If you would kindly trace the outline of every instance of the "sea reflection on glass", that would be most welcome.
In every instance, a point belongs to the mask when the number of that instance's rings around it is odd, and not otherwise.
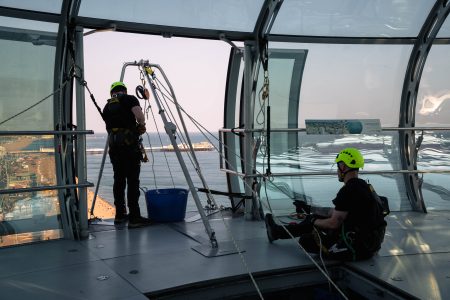
[[[403,175],[398,173],[374,174],[364,174],[365,171],[392,171],[401,170],[398,145],[398,133],[383,132],[377,135],[307,135],[299,132],[299,147],[287,149],[287,144],[270,145],[279,148],[272,153],[282,153],[278,155],[272,155],[270,161],[271,173],[309,173],[302,176],[298,175],[278,177],[271,177],[261,190],[261,196],[266,211],[269,206],[280,213],[289,213],[295,211],[291,200],[304,198],[314,205],[321,206],[332,206],[331,200],[335,197],[337,192],[342,185],[334,174],[337,170],[334,161],[337,153],[345,147],[354,147],[359,148],[365,159],[365,165],[359,177],[370,182],[379,194],[388,197],[390,205],[392,211],[412,210],[406,193]],[[450,170],[450,140],[447,136],[429,134],[425,137],[419,152],[418,165],[418,170]],[[449,182],[449,174],[425,174],[422,189],[427,209],[450,209],[450,192],[445,188],[444,182]],[[260,153],[257,160],[257,171],[264,174],[267,167],[267,158]],[[333,175],[309,175],[314,172],[319,173],[328,172]],[[267,205],[267,197],[271,203]]]

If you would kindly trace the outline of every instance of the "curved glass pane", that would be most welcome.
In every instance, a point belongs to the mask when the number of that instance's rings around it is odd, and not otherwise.
[[[282,214],[293,212],[292,199],[305,199],[315,206],[325,207],[332,206],[331,200],[335,197],[337,192],[342,186],[335,175],[336,169],[334,162],[337,153],[342,149],[348,147],[359,147],[366,161],[364,168],[361,172],[360,178],[367,180],[374,186],[378,194],[388,197],[391,211],[411,210],[405,190],[403,175],[399,173],[373,174],[367,174],[363,172],[378,171],[394,171],[400,169],[400,165],[398,145],[398,134],[385,132],[377,135],[308,135],[303,132],[298,134],[299,146],[283,153],[271,156],[271,170],[272,174],[287,173],[294,174],[291,176],[273,177],[273,180],[267,182],[265,189],[260,191],[266,202],[268,196],[272,209]],[[263,174],[267,165],[267,158],[260,154],[257,161],[257,170]],[[311,173],[330,173],[333,175],[308,175]]]
[[[0,194],[0,247],[62,237],[60,218],[60,209],[56,190],[35,192],[18,192],[11,194]],[[6,190],[25,189],[31,187],[56,185],[56,178],[53,136],[0,136],[0,190]]]
[[[216,29],[234,31],[252,32],[259,14],[263,1],[261,0],[235,0],[227,1],[205,0],[168,0],[164,1],[148,0],[131,1],[105,0],[84,0],[81,4],[79,16],[149,24],[206,29]]]
[[[442,25],[437,35],[437,38],[449,38],[450,36],[450,19],[448,14],[447,17],[443,24]]]
[[[444,127],[449,129],[444,131],[428,131],[424,132],[424,137],[418,153],[418,158],[417,165],[419,170],[450,171],[450,89],[448,82],[448,78],[450,78],[450,62],[448,59],[448,54],[450,50],[450,45],[440,45],[434,44],[430,51],[423,71],[417,98],[416,113],[416,126],[430,127]],[[450,180],[450,174],[424,174],[423,179],[422,192],[427,209],[431,210],[436,209],[450,209],[450,191],[448,183]],[[420,131],[415,134],[420,135]]]
[[[1,51],[0,60],[0,88],[2,92],[0,96],[0,131],[24,131],[53,130],[53,97],[47,97],[53,93],[56,33],[50,30],[56,26],[52,24],[7,18],[0,18],[0,47]],[[23,192],[19,190],[33,187],[56,185],[56,179],[54,147],[54,136],[0,136],[0,190],[18,190],[13,193],[0,195],[0,247],[46,239],[58,238],[62,236],[60,220],[60,209],[56,191],[28,192]]]
[[[260,67],[258,82],[256,90],[258,91],[255,107],[254,129],[266,129],[268,116],[267,113],[267,105],[270,105],[270,129],[289,128],[298,128],[299,93],[300,94],[301,81],[307,55],[307,51],[303,50],[270,49],[269,54],[269,62],[268,66],[269,74],[269,97],[266,101],[262,97],[264,77],[263,76],[263,69]],[[297,135],[295,132],[291,133],[284,132],[275,134],[271,136],[271,153],[282,153],[298,145],[296,139]]]
[[[0,4],[2,6],[14,8],[45,12],[56,13],[60,14],[62,6],[62,0],[38,0],[40,1],[32,0],[19,0],[21,1],[13,0],[2,0]]]
[[[412,47],[408,45],[338,45],[302,44],[294,45],[289,43],[289,47],[300,47],[308,50],[308,57],[305,66],[302,82],[299,113],[299,127],[304,128],[306,119],[380,119],[381,125],[385,127],[398,126],[400,100],[402,90],[404,75]]]
[[[28,22],[21,20],[22,28],[0,27],[0,49],[2,49],[0,57],[0,78],[0,88],[3,92],[0,97],[0,130],[53,130],[53,97],[42,100],[53,93],[53,80],[55,53],[55,48],[56,34],[52,32],[38,31],[39,27],[34,30],[21,29],[43,22]],[[4,18],[0,20],[0,25],[10,26],[12,22],[4,23]],[[40,103],[33,107],[38,101]]]
[[[58,24],[44,22],[12,18],[8,17],[4,17],[0,16],[0,32],[7,32],[7,30],[11,31],[14,27],[18,33],[22,29],[26,29],[33,32],[28,32],[29,35],[41,34],[45,36],[49,36],[48,32],[52,32],[56,34],[58,30]]]
[[[289,127],[293,123],[299,128],[305,128],[305,119],[379,119],[383,127],[398,127],[399,109],[404,75],[411,49],[409,45],[332,45],[271,43],[271,48],[292,48],[284,51],[292,55],[300,49],[308,54],[303,67],[294,72],[293,62],[275,58],[269,61],[269,75],[271,104],[276,107],[272,128]],[[272,208],[284,210],[293,210],[292,200],[305,197],[317,206],[329,206],[342,184],[337,181],[336,175],[319,175],[319,173],[335,173],[334,158],[339,151],[346,147],[358,147],[362,152],[367,162],[360,177],[370,180],[379,194],[389,198],[392,210],[411,210],[405,191],[403,175],[395,172],[400,170],[398,132],[380,131],[372,134],[332,135],[308,135],[304,132],[296,133],[285,133],[271,132],[271,171],[274,175],[273,181],[268,183],[273,187],[266,186],[268,199],[278,204],[271,203]],[[258,173],[266,173],[268,158],[263,143],[262,150],[258,153],[257,164]],[[288,101],[296,84],[300,94],[296,96],[298,101]],[[364,171],[395,171],[379,175],[364,174]],[[259,126],[258,112],[259,102],[255,106],[255,127]],[[292,112],[295,117],[295,122],[288,121]],[[280,173],[293,175],[277,177]],[[298,106],[290,108],[291,104],[296,102]],[[323,185],[334,188],[323,189]],[[292,76],[300,72],[300,76]]]
[[[416,37],[423,23],[434,4],[434,1],[422,0],[418,1],[400,0],[387,0],[383,1],[369,0],[364,1],[354,0],[326,0],[322,1],[296,0],[285,0],[274,23],[271,34],[280,34],[314,36],[357,37]]]
[[[60,221],[60,208],[56,191],[43,191],[39,192],[25,193],[9,195],[0,195],[0,247],[53,239],[61,238],[63,234]]]
[[[450,45],[440,45],[434,44],[430,50],[422,75],[418,92],[416,110],[416,126],[450,126],[450,87],[447,79],[450,77],[450,61],[448,58],[448,54],[450,50]]]

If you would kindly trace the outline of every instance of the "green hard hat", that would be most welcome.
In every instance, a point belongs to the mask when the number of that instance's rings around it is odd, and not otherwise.
[[[110,93],[114,91],[113,90],[119,87],[123,87],[121,88],[126,90],[127,89],[125,84],[123,82],[119,81],[118,81],[116,82],[115,82],[111,84]]]
[[[336,163],[343,162],[347,167],[357,169],[359,168],[363,168],[364,164],[364,159],[362,155],[358,149],[354,148],[344,148],[346,149],[341,150],[336,157],[335,161]]]

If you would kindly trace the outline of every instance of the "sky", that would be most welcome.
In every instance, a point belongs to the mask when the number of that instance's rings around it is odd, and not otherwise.
[[[99,106],[103,108],[109,96],[109,90],[111,83],[119,80],[123,64],[127,62],[137,61],[144,59],[161,66],[172,85],[179,104],[193,117],[208,130],[216,132],[223,127],[223,107],[230,45],[222,41],[216,41],[180,38],[166,38],[155,36],[113,32],[98,32],[84,36],[84,53],[85,79]],[[105,126],[94,105],[86,92],[86,128],[99,132],[105,132]],[[136,67],[128,67],[124,79],[129,94],[134,94],[135,87],[140,84],[139,75]],[[155,126],[149,125],[146,131],[155,132]],[[195,132],[197,128],[188,126],[188,131]],[[152,107],[158,119],[156,106],[153,102]],[[145,106],[141,101],[141,107]]]

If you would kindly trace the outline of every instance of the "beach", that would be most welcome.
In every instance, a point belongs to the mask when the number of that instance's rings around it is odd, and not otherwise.
[[[97,195],[94,209],[93,214],[93,216],[102,219],[110,219],[115,217],[115,209],[114,205],[110,204],[106,200],[102,198]],[[88,217],[91,217],[90,212],[92,205],[94,194],[94,192],[88,189],[87,194],[88,212]]]

